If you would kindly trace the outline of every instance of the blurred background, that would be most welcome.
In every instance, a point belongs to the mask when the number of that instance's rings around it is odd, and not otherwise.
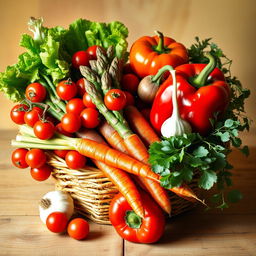
[[[39,17],[43,17],[45,25],[50,27],[58,25],[66,27],[73,21],[78,18],[83,18],[95,21],[106,22],[118,20],[124,23],[129,28],[129,46],[131,46],[132,42],[143,35],[153,35],[155,30],[162,31],[165,35],[173,38],[182,43],[188,47],[194,42],[194,37],[198,36],[202,39],[212,37],[214,42],[220,46],[229,58],[233,60],[232,73],[240,79],[244,87],[251,89],[251,96],[246,103],[246,110],[248,115],[251,119],[255,119],[256,96],[255,92],[256,58],[255,44],[256,36],[256,0],[250,0],[171,0],[54,0],[0,0],[1,20],[0,33],[1,37],[0,58],[0,72],[5,70],[6,66],[16,63],[18,55],[24,51],[19,45],[21,34],[28,33],[27,27],[27,23],[30,16]],[[17,129],[16,125],[12,123],[9,117],[10,108],[14,105],[0,92],[0,129]],[[250,132],[242,135],[246,144],[251,145],[255,144],[256,127],[254,121]]]

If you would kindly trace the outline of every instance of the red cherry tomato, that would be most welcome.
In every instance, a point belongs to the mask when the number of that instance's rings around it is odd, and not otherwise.
[[[134,96],[129,92],[128,91],[124,91],[124,92],[126,96],[126,105],[124,106],[134,105],[135,103]]]
[[[79,98],[74,98],[70,100],[66,105],[66,109],[67,113],[71,113],[75,114],[80,115],[80,114],[85,107],[84,108],[83,100]]]
[[[86,157],[77,152],[78,151],[71,150],[66,154],[65,159],[67,166],[72,169],[80,169],[84,167],[86,163],[87,160]]]
[[[84,51],[79,51],[75,53],[74,53],[72,57],[72,65],[77,69],[79,69],[80,66],[89,66],[90,54],[89,56],[88,52]]]
[[[54,134],[55,130],[55,127],[52,122],[45,121],[39,120],[34,125],[33,129],[36,136],[37,137],[42,140],[46,140],[51,138]]]
[[[83,102],[84,106],[86,106],[88,108],[95,108],[96,110],[96,107],[94,103],[92,101],[90,96],[86,91],[85,94],[83,96]]]
[[[69,133],[73,133],[78,131],[80,129],[81,125],[81,121],[80,116],[72,113],[66,113],[68,114],[64,114],[61,120],[61,123],[63,130]]]
[[[46,155],[43,150],[35,148],[30,150],[29,150],[26,155],[26,161],[28,165],[32,168],[39,168],[43,166],[46,162],[47,158]]]
[[[77,93],[77,85],[69,79],[68,80],[64,80],[60,82],[57,86],[56,91],[59,97],[63,100],[69,100],[75,97]]]
[[[40,108],[36,106],[32,108],[32,110],[25,113],[24,118],[25,123],[31,127],[33,127],[36,122],[39,121],[42,116],[43,112],[44,111]]]
[[[67,226],[68,222],[68,220],[66,214],[62,212],[54,212],[50,214],[49,215],[46,220],[46,225],[49,230],[55,233],[59,233],[64,232]]]
[[[67,150],[54,150],[54,153],[58,156],[64,159],[66,155],[69,151]]]
[[[40,102],[44,101],[44,100],[46,96],[47,92],[45,88],[42,84],[38,83],[33,83],[29,85],[28,85],[25,92],[26,98],[32,102]]]
[[[97,58],[96,52],[97,48],[101,48],[105,53],[105,49],[103,47],[96,45],[92,45],[94,46],[90,46],[87,50],[87,52],[92,60],[96,60]]]
[[[122,89],[128,91],[133,94],[136,94],[137,93],[137,89],[140,81],[136,75],[132,74],[126,74],[122,77],[121,81],[121,85]]]
[[[83,96],[86,91],[85,89],[84,78],[80,78],[82,79],[79,79],[76,83],[78,91],[78,95],[81,97],[83,97]]]
[[[11,157],[13,165],[19,168],[23,169],[28,167],[28,165],[25,159],[26,157],[26,153],[27,155],[28,150],[23,148],[17,148],[19,149],[15,149],[12,153],[12,157]]]
[[[69,132],[67,132],[63,129],[62,124],[63,123],[60,123],[56,125],[56,132],[57,132],[69,137],[73,137],[73,134]]]
[[[48,165],[46,164],[44,165],[39,168],[31,168],[30,173],[33,179],[37,180],[38,181],[43,181],[49,178],[50,174],[51,176],[52,168]]]
[[[24,116],[26,112],[29,108],[27,105],[23,104],[18,104],[16,105],[12,108],[10,112],[10,116],[13,122],[17,124],[21,124],[20,125],[25,123],[24,118]]]
[[[118,111],[122,109],[123,109],[126,104],[126,96],[124,92],[122,90],[118,89],[110,89],[106,94],[104,98],[104,102],[107,108],[111,110],[115,110]]]
[[[89,225],[87,221],[81,218],[76,218],[72,220],[71,220],[68,225],[67,229],[69,236],[77,240],[81,240],[86,238],[89,232]]]
[[[98,126],[100,122],[99,112],[96,109],[92,108],[87,108],[83,110],[80,115],[82,124],[83,127],[88,128],[94,128]]]

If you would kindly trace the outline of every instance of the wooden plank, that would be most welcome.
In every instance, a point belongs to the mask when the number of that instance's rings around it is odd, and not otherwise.
[[[74,256],[79,255],[93,255],[97,256],[106,255],[121,256],[123,249],[122,250],[123,243],[121,238],[116,234],[111,226],[94,224],[95,223],[90,223],[90,232],[86,240],[80,241],[75,240],[71,238],[66,234],[59,234],[51,233],[41,222],[38,216],[7,216],[0,216],[0,249],[1,247],[0,255],[24,255],[28,256],[43,255],[52,256],[61,255],[70,255]]]

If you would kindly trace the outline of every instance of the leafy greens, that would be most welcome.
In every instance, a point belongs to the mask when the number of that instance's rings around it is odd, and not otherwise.
[[[127,43],[126,39],[128,35],[128,29],[121,23],[116,21],[109,24],[89,21],[84,19],[79,19],[75,21],[66,29],[58,26],[53,28],[47,28],[42,26],[42,19],[36,19],[32,18],[29,22],[29,29],[34,33],[34,38],[27,34],[23,35],[20,42],[20,46],[24,47],[26,51],[19,56],[16,64],[7,67],[5,71],[0,73],[0,91],[3,91],[8,98],[15,102],[20,101],[24,99],[25,91],[27,85],[36,81],[42,80],[50,81],[55,85],[60,81],[70,76],[70,65],[72,56],[76,51],[85,50],[89,47],[96,44],[106,48],[113,44],[115,51],[115,55],[120,58],[125,58],[127,55]]]

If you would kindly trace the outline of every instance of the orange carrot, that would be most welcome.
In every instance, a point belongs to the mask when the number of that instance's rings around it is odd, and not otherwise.
[[[139,192],[136,187],[136,186],[132,180],[127,173],[119,169],[110,166],[105,164],[102,162],[95,160],[93,160],[94,163],[116,186],[118,188],[119,192],[121,192],[135,212],[137,214],[142,217],[144,217],[144,211]],[[100,143],[106,144],[106,143],[100,135],[94,130],[85,129],[77,133],[78,137],[94,140]]]
[[[126,140],[127,146],[124,141],[118,133],[106,122],[101,125],[99,129],[101,133],[112,147],[122,152],[126,152],[130,155],[143,162],[147,163],[148,158],[148,154],[147,150],[140,140],[137,135],[134,134],[128,137],[133,138],[135,137],[139,139],[136,146],[133,144],[128,143],[132,141],[129,139]],[[170,214],[171,210],[171,204],[166,190],[162,187],[161,187],[159,183],[146,178],[140,177],[136,177],[137,182],[139,179],[139,184],[147,190],[163,210],[169,214]],[[126,150],[126,146],[127,148],[129,150]],[[143,146],[143,151],[141,150]]]
[[[98,127],[98,129],[103,136],[107,141],[109,145],[113,147],[113,148],[118,150],[124,153],[127,153],[128,155],[128,151],[127,151],[122,138],[114,128],[105,121],[103,121]]]
[[[103,144],[87,139],[77,139],[74,147],[78,152],[87,157],[103,162],[108,165],[121,169],[133,174],[151,179],[159,182],[159,176],[151,170],[150,166],[146,165],[135,159],[119,151],[113,149]]]
[[[148,145],[149,145],[155,142],[160,141],[160,139],[148,122],[135,106],[129,105],[131,106],[126,107],[125,112],[126,118],[128,121],[129,125],[131,125],[138,135],[146,141]],[[194,201],[197,200],[201,202],[202,202],[187,185],[183,184],[182,186],[169,189],[169,190],[173,192],[179,196],[190,201]],[[127,138],[126,142],[125,144],[130,147],[129,144],[138,144],[140,143],[138,139],[134,137],[135,138]],[[138,153],[138,149],[135,154],[138,156],[139,152]],[[143,161],[142,160],[142,159],[136,157],[136,159]],[[140,157],[144,159],[144,155]],[[135,140],[133,141],[128,141],[130,140]],[[134,156],[135,158],[135,155],[131,155]],[[144,135],[147,134],[147,136]]]
[[[126,107],[125,110],[125,115],[126,119],[134,132],[139,135],[139,136],[142,140],[146,146],[148,146],[154,142],[159,141],[160,141],[160,139],[156,133],[142,114],[135,106],[129,105],[131,106]]]
[[[105,164],[104,163],[99,161],[93,160],[93,161],[98,168],[103,171],[104,174],[116,185],[118,189],[127,200],[129,204],[132,208],[136,214],[137,214],[141,217],[144,217],[144,209],[141,201],[139,192],[136,187],[136,186],[128,174],[121,170],[110,166]]]

